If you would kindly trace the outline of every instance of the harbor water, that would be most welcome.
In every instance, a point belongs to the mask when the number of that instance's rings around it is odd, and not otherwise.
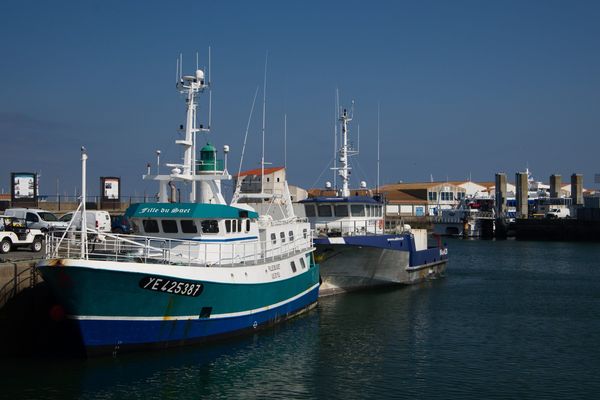
[[[445,278],[410,287],[359,292],[321,299],[318,308],[304,316],[256,334],[209,345],[86,360],[65,358],[3,358],[0,369],[2,398],[28,398],[136,399],[163,398],[189,399],[210,398],[338,398],[527,399],[560,399],[595,398],[600,390],[600,245],[588,243],[448,240],[450,260]]]

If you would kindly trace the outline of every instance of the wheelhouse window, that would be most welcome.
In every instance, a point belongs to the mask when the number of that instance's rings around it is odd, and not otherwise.
[[[164,233],[178,233],[178,229],[177,224],[175,220],[161,220],[162,229]]]
[[[354,204],[352,205],[351,206],[351,210],[352,216],[365,216],[365,209],[363,204]]]
[[[306,268],[306,264],[304,260],[304,258],[300,258],[300,262],[302,269],[305,269]]]
[[[241,232],[242,230],[242,225],[243,221],[242,220],[238,220],[237,223],[237,232]]]
[[[328,204],[324,205],[319,205],[318,207],[318,211],[319,217],[331,217],[332,215],[332,209],[330,205]]]
[[[157,220],[143,220],[142,222],[144,230],[147,233],[157,233],[159,232]]]
[[[229,233],[231,232],[231,222],[233,221],[229,220],[225,220],[225,224],[226,232]]]
[[[295,273],[297,270],[296,266],[294,261],[291,261],[291,268],[293,273]]]
[[[219,229],[218,222],[217,220],[204,220],[201,222],[202,232],[205,233],[219,233]]]
[[[347,204],[338,204],[340,205],[335,205],[334,208],[335,216],[338,217],[345,217],[349,216],[348,208]]]
[[[277,242],[276,238],[276,234],[275,233],[271,233],[271,236],[270,234],[272,244],[275,245]]]
[[[306,239],[308,235],[307,234],[307,229],[305,229],[307,228],[303,229],[303,238]]]
[[[182,220],[180,221],[182,232],[185,233],[197,233],[197,227],[193,220]]]
[[[314,217],[316,216],[315,205],[313,204],[305,204],[305,211],[306,217]]]
[[[293,231],[289,231],[288,233],[290,242],[294,241],[294,233]]]
[[[285,234],[284,232],[280,232],[280,238],[282,243],[285,243],[286,239],[285,238]]]
[[[249,232],[250,231],[251,223],[250,225],[250,220],[248,220],[250,219],[246,220],[246,232]]]

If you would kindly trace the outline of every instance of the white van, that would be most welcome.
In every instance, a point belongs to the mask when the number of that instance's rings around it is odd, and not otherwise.
[[[53,213],[39,209],[17,208],[12,208],[5,210],[4,215],[21,219],[25,219],[28,229],[38,229],[44,232],[54,229],[63,229],[67,227],[66,223],[60,221]]]
[[[109,214],[107,211],[95,210],[86,210],[86,225],[88,229],[92,229],[101,232],[111,232],[111,219]],[[81,212],[79,211],[75,217],[75,212],[69,212],[63,215],[60,220],[68,225],[72,219],[75,218],[71,227],[76,230],[81,230]]]

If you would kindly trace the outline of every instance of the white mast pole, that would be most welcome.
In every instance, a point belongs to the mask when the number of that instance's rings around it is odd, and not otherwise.
[[[379,193],[380,177],[380,103],[378,102],[377,124],[377,193]]]
[[[264,158],[265,150],[265,128],[266,106],[266,83],[267,71],[268,53],[267,51],[265,58],[264,80],[263,85],[263,97],[262,130],[262,145],[261,168],[261,193],[264,193],[264,178],[265,156]]]
[[[342,135],[342,143],[340,151],[340,169],[342,181],[342,186],[341,197],[347,197],[350,195],[349,186],[349,179],[348,156],[348,145],[347,124],[352,118],[348,117],[347,110],[344,109],[342,114],[340,118],[341,123]]]
[[[334,164],[333,169],[334,173],[333,182],[333,187],[337,192],[337,177],[338,173],[337,166],[338,149],[337,144],[338,136],[338,132],[337,127],[338,129],[339,111],[339,91],[336,87],[335,113],[334,114]]]
[[[81,258],[88,259],[87,250],[87,229],[86,206],[86,163],[88,156],[85,147],[82,146],[81,149],[82,173],[82,178],[81,207],[82,211],[81,224],[82,224],[81,231]]]
[[[284,168],[287,168],[287,114],[284,114]]]

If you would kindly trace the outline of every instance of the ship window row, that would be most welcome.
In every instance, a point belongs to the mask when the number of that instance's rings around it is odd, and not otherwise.
[[[163,233],[198,233],[198,226],[194,220],[172,220],[164,219],[160,220],[152,219],[142,220],[143,229],[145,233],[159,233],[159,222]],[[225,226],[227,233],[240,232],[245,228],[245,232],[250,232],[250,219],[244,220],[225,220]],[[219,220],[201,220],[199,225],[201,233],[219,233]]]
[[[297,269],[295,261],[291,261],[290,264],[292,272],[293,273],[297,272]],[[302,269],[306,269],[306,263],[303,257],[299,259],[300,263]]]
[[[276,233],[271,233],[270,235],[271,243],[274,245],[278,244],[277,243],[277,237]],[[285,243],[286,241],[286,237],[285,232],[280,232],[279,234],[281,243]],[[288,233],[288,237],[290,242],[294,242],[294,233],[291,229]],[[303,237],[306,239],[308,236],[308,231],[307,229],[303,229]]]
[[[347,204],[337,204],[333,205],[329,204],[320,204],[316,208],[314,204],[305,204],[305,213],[306,217],[346,217],[350,216],[357,217],[382,217],[382,206],[378,205],[352,204],[349,209]]]
[[[238,220],[235,219],[231,220],[225,220],[225,228],[227,233],[243,232],[241,231],[245,229],[245,233],[250,231],[250,221],[249,219],[245,220]]]

